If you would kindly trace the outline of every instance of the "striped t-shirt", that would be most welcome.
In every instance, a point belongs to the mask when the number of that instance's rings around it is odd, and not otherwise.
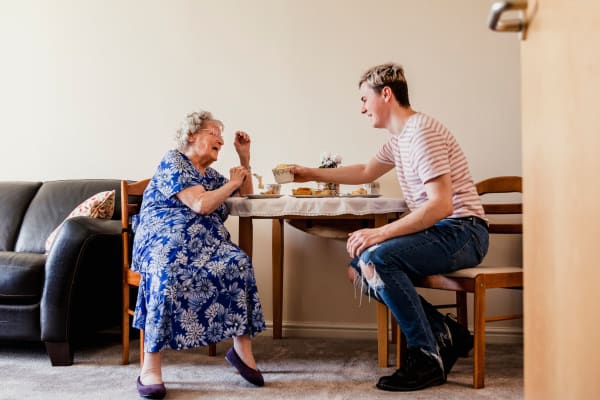
[[[450,172],[452,184],[453,201],[453,212],[450,218],[456,218],[470,216],[476,216],[485,219],[484,213],[479,196],[469,170],[467,160],[461,148],[449,130],[438,121],[431,117],[422,113],[416,113],[409,118],[400,134],[392,136],[382,147],[375,156],[379,162],[395,165],[396,173],[408,207],[412,211],[416,210],[428,200],[425,188],[425,182]]]

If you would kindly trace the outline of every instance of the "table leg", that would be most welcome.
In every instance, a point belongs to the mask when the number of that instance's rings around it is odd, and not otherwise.
[[[388,311],[387,307],[383,304],[377,302],[377,331],[378,353],[378,366],[381,368],[386,368],[388,365]]]
[[[284,220],[280,218],[274,218],[272,221],[272,274],[273,296],[273,338],[278,339],[282,338],[282,320],[283,298],[283,264],[284,250],[283,246],[284,240]]]
[[[246,217],[239,217],[239,245],[242,250],[251,258],[252,257],[253,241],[253,225],[252,218]]]
[[[378,302],[377,305],[377,331],[378,353],[378,366],[385,369],[388,365],[388,310],[386,306]],[[388,223],[388,219],[386,215],[376,215],[374,223],[375,227],[379,227]]]

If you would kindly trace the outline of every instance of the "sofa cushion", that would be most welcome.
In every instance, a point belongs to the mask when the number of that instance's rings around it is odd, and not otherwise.
[[[18,232],[25,213],[30,202],[43,182],[0,182],[0,251],[10,251],[14,250]]]
[[[40,302],[44,279],[44,272],[46,256],[41,254],[6,252],[0,252],[0,304],[34,304]]]
[[[66,220],[74,217],[81,216],[102,219],[111,219],[114,213],[115,197],[115,190],[111,190],[98,193],[95,194],[77,206],[57,228],[53,230],[46,241],[45,246],[46,253],[47,251],[48,253],[56,237],[56,236]]]
[[[120,180],[98,179],[82,180],[45,181],[32,200],[23,220],[15,246],[15,252],[44,253],[46,240],[50,234],[69,214],[78,204],[98,192],[116,189],[116,198],[120,199]],[[118,200],[115,205],[115,211],[112,219],[120,219],[120,205]]]

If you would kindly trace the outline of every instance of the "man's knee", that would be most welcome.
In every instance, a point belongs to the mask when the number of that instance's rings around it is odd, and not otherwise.
[[[355,281],[358,274],[356,270],[353,267],[349,266],[347,270],[347,275],[350,282],[354,284]]]
[[[360,259],[359,264],[362,274],[368,284],[371,288],[376,289],[383,286],[383,282],[379,276],[376,270],[374,265],[370,262],[366,263]]]

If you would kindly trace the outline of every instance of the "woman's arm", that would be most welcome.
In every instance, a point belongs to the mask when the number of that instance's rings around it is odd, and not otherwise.
[[[251,170],[249,165],[245,167],[248,173],[245,179],[239,189],[239,194],[242,196],[249,194],[253,194],[253,184]]]
[[[243,182],[248,181],[249,173],[247,169],[241,166],[230,168],[230,181],[216,190],[206,191],[204,187],[200,185],[193,186],[185,189],[177,193],[177,197],[188,207],[198,214],[206,215],[213,212],[223,203],[229,198],[234,191],[242,186]]]
[[[366,164],[357,164],[335,168],[310,168],[297,165],[294,165],[292,171],[294,174],[294,182],[300,182],[313,181],[328,182],[344,184],[358,184],[372,182],[387,172],[393,169],[394,165],[382,163],[373,158]]]
[[[242,131],[236,131],[234,141],[234,146],[238,154],[241,166],[247,169],[248,173],[244,181],[240,187],[239,194],[242,195],[253,194],[253,185],[251,172],[250,159],[250,147],[251,141],[250,137],[246,132]]]

